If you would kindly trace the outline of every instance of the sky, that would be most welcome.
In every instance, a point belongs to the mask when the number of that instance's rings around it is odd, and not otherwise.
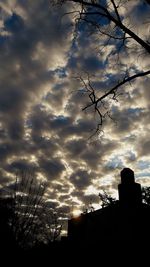
[[[106,119],[100,134],[89,138],[93,133],[98,121],[98,117],[92,108],[83,113],[82,109],[90,102],[82,84],[78,78],[83,77],[86,82],[89,75],[93,87],[99,95],[108,89],[128,71],[132,73],[149,69],[150,61],[147,54],[130,39],[126,42],[130,49],[120,49],[119,55],[114,53],[117,45],[113,40],[106,46],[101,49],[106,37],[99,35],[83,24],[76,28],[74,22],[74,14],[63,15],[79,7],[70,4],[57,7],[51,5],[50,1],[44,0],[31,1],[27,0],[6,0],[0,2],[0,133],[0,185],[3,190],[9,187],[14,181],[16,171],[29,169],[34,170],[38,178],[47,181],[48,186],[46,194],[47,199],[52,207],[69,217],[72,212],[83,211],[84,207],[91,204],[96,208],[100,207],[98,193],[103,190],[117,197],[117,186],[120,181],[120,172],[122,168],[127,167],[132,168],[135,172],[136,181],[145,186],[150,186],[150,142],[149,133],[150,127],[149,104],[150,94],[149,87],[150,77],[141,78],[119,89],[121,94],[118,102],[112,101],[106,102],[114,120]],[[120,11],[124,21],[128,25],[144,39],[149,38],[150,28],[148,23],[150,19],[150,7],[144,1],[132,0],[125,5],[121,7]],[[103,21],[103,26],[107,28],[107,22]]]

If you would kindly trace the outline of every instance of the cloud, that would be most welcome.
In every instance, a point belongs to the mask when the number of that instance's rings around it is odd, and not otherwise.
[[[142,136],[139,140],[138,145],[137,143],[138,149],[138,155],[141,156],[147,156],[145,157],[149,156],[150,152],[150,139],[149,141],[148,136],[144,136],[146,135]]]
[[[68,154],[68,157],[71,157],[72,159],[74,158],[76,159],[80,157],[80,156],[86,148],[87,143],[86,142],[83,138],[78,138],[80,139],[69,140],[71,141],[66,142],[66,146],[65,147]]]
[[[116,192],[121,168],[127,166],[132,167],[143,184],[149,184],[149,153],[150,149],[149,138],[149,78],[136,79],[135,83],[121,88],[119,93],[124,94],[119,97],[119,102],[110,101],[105,103],[110,108],[112,117],[116,119],[116,125],[109,119],[105,122],[102,136],[96,140],[89,138],[97,124],[98,118],[92,108],[82,113],[82,110],[90,101],[83,84],[78,78],[82,76],[88,83],[88,73],[91,80],[91,84],[99,96],[109,89],[128,72],[131,74],[149,68],[149,57],[144,53],[137,53],[137,49],[121,50],[119,55],[114,54],[116,43],[112,41],[100,51],[101,46],[107,39],[94,31],[89,36],[89,30],[83,25],[78,30],[76,39],[74,33],[73,18],[63,14],[71,9],[71,6],[54,7],[50,6],[49,1],[43,0],[34,1],[8,0],[0,2],[1,11],[0,32],[0,59],[1,63],[0,70],[0,156],[1,164],[0,174],[1,188],[6,189],[10,182],[14,181],[14,174],[16,170],[34,169],[39,178],[48,180],[48,187],[46,195],[50,207],[58,208],[61,214],[69,214],[71,205],[81,207],[84,203],[88,205],[91,198],[98,204],[95,195],[98,190],[106,189],[110,192]],[[143,19],[147,18],[148,12],[139,1],[128,1],[127,6],[121,6],[122,16],[131,15],[126,22],[132,24],[132,29],[139,30],[140,34],[147,40],[147,32],[143,23]],[[132,40],[127,40],[127,46],[131,45]],[[145,165],[141,164],[141,160],[148,163]]]
[[[91,176],[86,170],[79,169],[71,175],[69,179],[70,179],[70,180],[77,190],[81,190],[85,188],[90,185],[92,177]]]
[[[45,173],[47,178],[50,179],[55,179],[56,177],[58,180],[61,174],[65,169],[64,165],[62,164],[60,159],[55,158],[50,160],[48,160],[41,158],[43,159],[39,159],[39,163],[41,170]]]

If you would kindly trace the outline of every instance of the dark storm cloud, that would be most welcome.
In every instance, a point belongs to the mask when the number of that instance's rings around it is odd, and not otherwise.
[[[25,95],[25,92],[20,91],[14,86],[13,88],[13,85],[10,85],[10,88],[9,85],[3,85],[2,83],[2,90],[0,92],[0,111],[4,113],[7,112],[12,112],[14,113],[15,109],[17,112],[21,107],[21,103],[24,99]],[[17,109],[18,107],[18,110]]]
[[[92,180],[92,179],[91,175],[85,170],[79,169],[71,175],[70,178],[69,178],[72,183],[75,187],[77,189],[82,190],[86,188],[88,186],[89,186]]]
[[[0,143],[0,158],[1,162],[7,158],[7,156],[11,155],[11,154],[13,150],[13,148],[11,144],[6,143],[2,143],[1,145]]]
[[[19,158],[25,156],[23,157],[29,156],[33,153],[35,152],[35,147],[29,142],[25,140],[21,140],[18,142],[19,141],[14,142],[8,141],[10,142],[4,142],[1,144],[0,145],[0,152],[1,164],[2,162],[3,161],[7,161],[5,160],[11,159],[12,156],[19,157]]]
[[[143,116],[144,109],[138,107],[124,108],[123,110],[119,110],[116,106],[112,111],[112,117],[117,118],[116,124],[117,123],[116,127],[114,127],[114,132],[115,130],[118,134],[121,133],[124,135],[131,132],[135,127],[137,122],[140,122]]]
[[[68,101],[66,105],[65,109],[70,115],[71,116],[76,119],[76,116],[79,115],[81,116],[81,113],[83,118],[85,114],[86,113],[82,112],[82,108],[85,107],[89,100],[88,99],[85,95],[83,88],[84,88],[83,84],[81,85],[77,79],[71,79],[71,83],[70,85],[72,89],[72,94],[69,94]],[[76,92],[77,88],[81,89],[78,92],[77,90]],[[87,120],[87,117],[86,118]]]
[[[100,201],[98,194],[99,193],[95,194],[91,193],[87,195],[87,194],[85,195],[83,191],[79,190],[81,191],[76,191],[72,192],[72,196],[74,196],[78,197],[79,200],[83,203],[83,207],[85,206],[86,208],[91,205],[94,204],[98,204]]]
[[[36,100],[41,89],[41,87],[53,81],[52,74],[48,69],[48,64],[51,68],[55,62],[55,51],[60,49],[60,57],[62,52],[65,47],[66,35],[64,38],[64,33],[67,33],[68,29],[67,27],[69,20],[65,19],[64,27],[60,20],[61,16],[59,18],[55,9],[51,10],[48,1],[39,1],[33,4],[28,1],[25,3],[18,1],[17,5],[23,12],[23,14],[12,13],[12,15],[7,15],[4,21],[4,25],[3,30],[9,34],[0,44],[1,51],[0,55],[1,65],[1,80],[0,84],[1,88],[0,93],[0,110],[3,114],[3,121],[8,130],[9,137],[18,139],[23,137],[24,129],[23,125],[24,117],[24,113],[26,112],[29,105]],[[46,49],[47,46],[49,55],[46,59],[46,51],[43,56],[41,51]],[[38,50],[39,45],[41,48],[38,53]],[[54,20],[55,24],[51,27]],[[49,62],[47,62],[47,58],[49,58]],[[60,10],[60,13],[65,11]],[[35,16],[35,11],[38,16]]]
[[[61,115],[58,116],[55,116],[51,119],[50,124],[52,130],[53,128],[53,130],[62,132],[69,128],[69,130],[73,122],[72,118],[67,116]]]
[[[69,156],[71,156],[71,158],[76,158],[80,156],[82,152],[86,149],[87,143],[83,138],[78,139],[72,140],[67,142],[65,147]]]
[[[65,137],[69,136],[73,136],[74,135],[79,136],[79,137],[83,135],[87,136],[88,139],[89,135],[92,131],[94,129],[95,123],[90,120],[89,121],[87,120],[85,121],[84,119],[80,119],[76,121],[75,120],[73,124],[69,124],[68,127],[66,127],[62,128],[60,132],[61,136]]]
[[[39,105],[34,107],[27,123],[31,129],[31,135],[34,142],[39,142],[40,138],[41,140],[42,132],[45,130],[49,130],[50,118],[51,118],[49,114],[43,110],[42,111],[42,106]]]
[[[73,41],[72,49],[70,53],[70,57],[68,61],[68,65],[67,65],[69,72],[75,72],[81,74],[81,72],[95,73],[103,69],[104,65],[103,66],[104,62],[102,58],[97,55],[99,54],[95,52],[99,50],[97,48],[99,44],[97,40],[96,31],[95,27],[89,27],[92,25],[88,24],[88,28],[86,24],[86,23],[81,24],[78,30],[78,34],[76,38],[74,38],[74,43]]]
[[[47,157],[51,156],[57,152],[59,148],[57,144],[57,140],[54,139],[56,138],[51,139],[53,138],[49,139],[40,137],[40,138],[37,139],[36,137],[37,145],[37,150],[42,153],[44,157]]]
[[[146,136],[142,136],[144,137],[140,139],[138,145],[137,143],[138,151],[138,155],[141,156],[146,156],[146,157],[150,155],[150,139]]]
[[[8,127],[9,137],[13,140],[21,140],[22,136],[23,138],[24,130],[24,126],[22,125],[22,121],[19,119],[17,117],[15,121],[12,120],[8,125]]]
[[[95,142],[90,145],[87,146],[86,151],[85,149],[82,155],[81,154],[81,159],[85,161],[89,167],[95,170],[95,169],[99,168],[99,164],[103,165],[102,164],[103,160],[105,156],[112,152],[116,150],[118,146],[115,142],[109,142],[103,143]]]
[[[82,62],[81,69],[84,69],[84,71],[91,72],[96,72],[101,69],[103,68],[103,63],[95,56],[91,57],[93,56],[88,56],[90,57],[83,59],[85,60],[81,59],[79,60]]]
[[[46,113],[48,112],[40,107],[40,106],[35,108],[35,110],[31,116],[30,119],[29,123],[31,124],[32,136],[33,140],[35,140],[41,136],[43,131],[51,132],[55,133],[63,138],[74,135],[80,136],[83,134],[90,136],[88,135],[92,132],[93,128],[94,130],[95,122],[90,120],[79,119],[75,121],[71,116],[57,115],[59,116],[54,115],[51,113]]]
[[[15,161],[14,161],[10,164],[5,167],[5,170],[11,173],[17,173],[18,171],[21,172],[25,172],[29,170],[32,171],[34,170],[34,173],[37,169],[37,167],[34,163],[30,163],[26,160],[17,160]]]
[[[68,160],[70,159],[70,155],[72,160],[75,160],[80,162],[80,164],[82,163],[86,164],[87,168],[92,169],[99,169],[99,166],[100,162],[102,163],[104,156],[116,150],[118,146],[118,145],[112,142],[106,142],[105,144],[97,142],[94,142],[90,143],[86,140],[82,138],[78,139],[77,139],[66,142],[66,145],[64,146]]]
[[[48,160],[50,159],[44,159],[43,158],[39,159],[40,170],[41,169],[46,175],[47,179],[48,179],[52,180],[56,178],[59,179],[59,178],[64,170],[65,170],[65,166],[62,164],[61,160],[57,158],[52,159]]]
[[[99,60],[99,58],[94,55],[93,56],[89,54],[88,56],[87,54],[85,58],[83,55],[79,55],[78,57],[74,58],[75,57],[70,58],[70,61],[68,65],[68,68],[71,68],[73,71],[73,69],[77,69],[77,68],[81,70],[81,71],[85,70],[83,71],[87,72],[91,73],[90,72],[94,73],[103,68],[103,62]]]
[[[18,15],[14,13],[13,13],[11,17],[7,18],[4,22],[5,31],[11,32],[20,33],[24,30],[24,22],[22,18]]]

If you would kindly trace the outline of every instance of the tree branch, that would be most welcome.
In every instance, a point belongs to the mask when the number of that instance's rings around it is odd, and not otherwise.
[[[114,1],[115,0],[111,0],[112,3],[117,17],[118,20],[121,24],[121,19],[119,13],[118,14],[118,9]]]
[[[146,42],[143,40],[137,35],[123,24],[119,18],[119,20],[112,16],[112,15],[108,10],[107,8],[106,8],[102,5],[92,1],[93,2],[89,2],[82,0],[68,0],[66,1],[78,3],[82,5],[83,6],[95,8],[104,12],[103,15],[103,17],[105,13],[105,17],[106,17],[127,34],[130,36],[139,44],[149,53],[150,53],[150,45]],[[115,4],[114,1],[112,1],[114,4],[117,10],[117,8]],[[93,14],[95,13],[93,10]],[[115,11],[118,12],[118,11],[119,10]],[[85,13],[86,15],[86,10]],[[91,14],[92,16],[92,11]],[[117,17],[118,19],[118,16]]]
[[[95,109],[97,110],[97,104],[103,100],[104,99],[108,97],[108,96],[113,94],[113,96],[114,94],[113,99],[115,99],[115,94],[117,89],[123,85],[129,82],[130,82],[135,79],[141,77],[145,76],[150,75],[150,70],[147,71],[138,73],[123,79],[123,80],[116,85],[112,88],[106,93],[99,98],[97,100],[95,95],[95,99],[94,97],[95,101],[91,101],[93,102],[91,103],[82,109],[83,111],[92,106],[95,105]]]

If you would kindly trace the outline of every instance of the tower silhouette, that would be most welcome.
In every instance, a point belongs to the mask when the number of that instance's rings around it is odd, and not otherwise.
[[[118,186],[118,190],[119,200],[115,204],[90,212],[86,214],[82,214],[77,218],[73,218],[68,221],[68,240],[73,244],[83,247],[92,247],[96,246],[101,243],[106,242],[115,242],[120,245],[127,241],[128,244],[141,244],[146,238],[150,238],[150,206],[142,203],[142,194],[141,185],[135,182],[134,171],[128,168],[124,168],[120,173],[121,178],[121,182]]]
[[[142,195],[141,186],[140,184],[135,182],[134,172],[129,168],[124,168],[121,172],[121,184],[118,185],[119,201],[120,205],[125,206],[129,208],[132,207],[136,207],[142,204]]]

